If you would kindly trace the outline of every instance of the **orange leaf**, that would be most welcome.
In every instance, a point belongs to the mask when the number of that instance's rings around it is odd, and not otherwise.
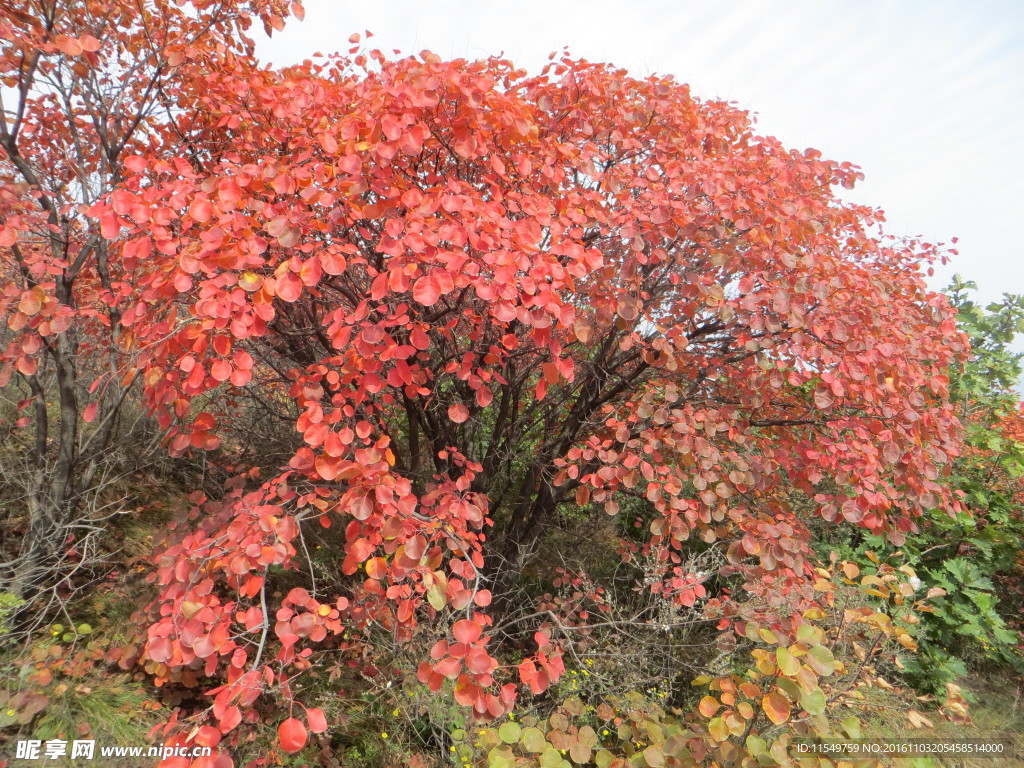
[[[70,56],[79,56],[83,51],[83,45],[78,39],[64,35],[57,35],[53,40],[53,44],[61,51]]]
[[[388,569],[387,562],[384,558],[378,557],[374,557],[366,562],[366,573],[371,579],[382,580],[385,576]]]
[[[79,42],[84,50],[88,52],[97,52],[101,49],[102,45],[98,39],[91,35],[86,34],[79,38]]]
[[[703,717],[711,718],[718,710],[720,706],[719,702],[714,697],[706,696],[701,699],[698,708]]]
[[[45,292],[41,287],[37,286],[36,287],[22,294],[18,307],[19,311],[29,316],[34,315],[39,312],[42,307],[45,296]]]
[[[264,277],[251,271],[247,271],[239,275],[238,282],[239,287],[248,292],[255,292],[264,284]]]
[[[762,698],[762,706],[769,719],[776,725],[780,725],[788,721],[791,713],[791,706],[787,699],[781,694],[774,690]]]

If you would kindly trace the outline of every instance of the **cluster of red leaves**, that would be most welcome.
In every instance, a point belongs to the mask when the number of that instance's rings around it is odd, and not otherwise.
[[[84,186],[84,203],[118,179],[118,150],[158,146],[160,126],[145,113],[152,109],[153,83],[145,77],[152,71],[156,80],[188,59],[197,65],[211,55],[252,55],[252,41],[244,34],[256,18],[268,29],[281,29],[287,15],[301,16],[302,4],[285,0],[248,0],[227,6],[215,0],[192,0],[187,4],[163,0],[129,3],[106,0],[54,3],[47,7],[23,0],[13,0],[0,13],[0,75],[6,88],[23,89],[24,104],[9,104],[0,135],[0,316],[10,333],[0,347],[0,385],[6,385],[15,372],[26,378],[36,374],[48,343],[75,325],[82,333],[83,352],[108,351],[99,345],[117,325],[117,304],[129,294],[131,279],[116,261],[98,266],[99,236],[116,237],[116,225],[109,215],[92,222],[81,215],[86,207],[74,192]],[[104,105],[99,92],[81,93],[68,83],[88,83],[117,94],[120,106]],[[79,116],[107,114],[105,125]],[[108,272],[127,281],[125,285],[112,286]],[[60,87],[38,87],[49,78]],[[106,152],[85,150],[103,146]]]

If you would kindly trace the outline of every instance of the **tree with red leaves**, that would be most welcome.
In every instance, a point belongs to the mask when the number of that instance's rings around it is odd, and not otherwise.
[[[76,218],[115,266],[101,295],[116,318],[119,374],[138,376],[173,454],[216,452],[237,470],[222,497],[193,494],[194,509],[158,556],[154,580],[161,588],[139,656],[158,683],[205,688],[216,733],[228,734],[261,705],[279,711],[279,746],[293,753],[327,725],[319,708],[302,709],[302,675],[327,652],[344,654],[370,675],[381,672],[368,637],[381,632],[411,647],[428,638],[416,675],[432,691],[448,690],[480,720],[508,713],[522,690],[542,694],[563,672],[566,635],[589,621],[585,611],[559,615],[556,604],[509,621],[528,564],[569,511],[615,516],[623,505],[643,505],[643,537],[622,541],[622,557],[651,563],[642,587],[676,611],[707,610],[726,632],[757,616],[786,633],[815,597],[806,526],[811,515],[903,539],[924,511],[956,504],[939,478],[959,449],[958,422],[947,400],[946,368],[965,347],[945,298],[926,288],[922,275],[938,248],[885,237],[876,211],[842,201],[835,189],[854,185],[859,170],[756,134],[749,115],[725,103],[700,101],[669,77],[636,78],[607,66],[563,58],[533,77],[504,60],[444,61],[429,53],[394,61],[373,50],[271,72],[241,54],[173,46],[184,73],[174,95],[196,99],[196,108],[156,123],[153,140],[121,145],[119,171]],[[683,555],[692,540],[721,545],[743,588],[710,593]],[[332,579],[316,583],[306,542],[316,531],[335,531]],[[34,352],[19,341],[18,375],[30,380]],[[46,285],[25,320],[43,315]]]
[[[656,512],[641,550],[657,555],[657,590],[665,601],[693,605],[697,586],[678,553],[689,538],[728,542],[728,560],[746,573],[748,594],[766,596],[776,614],[809,597],[806,522],[785,500],[797,492],[827,521],[851,523],[900,541],[923,511],[953,503],[938,477],[958,449],[957,422],[946,400],[946,367],[963,346],[944,298],[926,290],[921,267],[937,255],[932,245],[889,241],[875,229],[878,213],[840,201],[833,189],[855,183],[857,170],[755,135],[747,114],[721,103],[699,101],[671,78],[634,79],[608,67],[565,59],[533,78],[502,60],[445,62],[431,55],[391,62],[375,53],[275,73],[238,64],[203,77],[203,117],[214,149],[202,157],[130,157],[133,174],[109,202],[92,210],[118,239],[122,263],[140,275],[138,299],[124,310],[145,367],[146,394],[178,453],[218,447],[247,408],[295,422],[293,450],[263,483],[240,481],[228,497],[196,506],[199,524],[166,550],[159,561],[160,611],[143,652],[158,677],[195,684],[203,676],[227,675],[213,707],[222,723],[261,692],[293,698],[292,670],[301,670],[317,644],[372,623],[409,638],[421,622],[453,622],[418,672],[433,690],[454,679],[454,697],[485,719],[509,711],[519,684],[540,693],[562,670],[551,627],[516,672],[501,663],[487,630],[560,510],[578,506],[614,515],[624,498],[640,498]],[[303,528],[341,524],[344,595],[293,589],[276,607],[268,604],[268,570],[300,568]],[[739,615],[743,602],[717,596],[724,616]]]

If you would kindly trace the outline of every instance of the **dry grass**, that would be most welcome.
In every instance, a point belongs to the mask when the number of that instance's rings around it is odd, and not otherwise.
[[[961,682],[961,687],[976,700],[970,706],[971,724],[961,724],[950,722],[934,711],[927,711],[923,706],[919,709],[933,724],[934,728],[912,728],[907,717],[908,703],[906,697],[877,691],[872,696],[872,714],[865,718],[865,737],[888,740],[931,739],[949,741],[990,739],[1011,740],[1014,752],[1005,756],[964,758],[956,756],[904,758],[892,759],[889,764],[896,768],[1021,768],[1024,764],[1024,680],[1009,675],[1003,676],[994,675],[974,676]]]

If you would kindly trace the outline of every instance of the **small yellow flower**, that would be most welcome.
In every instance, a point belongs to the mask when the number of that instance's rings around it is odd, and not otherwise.
[[[395,708],[392,713],[392,716],[396,716],[395,717],[399,716],[400,712],[401,711],[397,708]]]
[[[609,733],[608,729],[604,729],[601,731],[602,735],[606,736],[610,734]]]
[[[14,716],[16,715],[16,711],[12,709],[8,709],[5,714],[8,716]]]
[[[382,732],[379,736],[383,739],[387,739],[388,738],[388,734],[386,732]]]
[[[450,752],[455,752],[456,750],[455,746],[450,746],[449,749]]]

